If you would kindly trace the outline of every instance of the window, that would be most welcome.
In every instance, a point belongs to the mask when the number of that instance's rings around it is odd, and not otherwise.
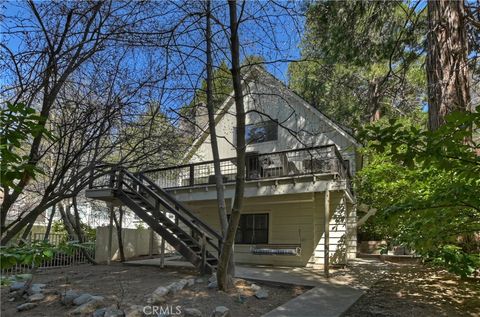
[[[245,126],[245,139],[247,144],[258,143],[277,140],[278,134],[278,126],[276,122],[270,121],[258,122],[260,123],[250,124]]]
[[[242,214],[240,218],[239,224],[236,235],[235,243],[240,244],[268,244],[268,238],[269,216],[266,212],[265,214]]]

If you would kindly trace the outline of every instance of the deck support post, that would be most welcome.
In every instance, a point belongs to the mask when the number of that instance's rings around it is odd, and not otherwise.
[[[202,233],[201,241],[202,263],[202,269],[201,267],[202,274],[205,274],[206,272],[206,237],[204,233]]]
[[[112,204],[110,204],[109,207],[110,217],[109,222],[108,241],[108,252],[107,265],[110,265],[111,263],[112,254],[113,226],[113,222],[114,208]]]
[[[327,278],[329,277],[329,232],[330,227],[329,229],[330,207],[330,196],[329,187],[330,189],[329,183],[327,183],[327,187],[325,193],[325,203],[324,224],[324,273]]]
[[[164,268],[165,264],[165,240],[162,236],[161,238],[161,242],[160,259],[160,267],[163,268]]]
[[[152,228],[150,228],[149,237],[149,257],[152,258],[153,258],[153,252],[154,236],[154,232]]]

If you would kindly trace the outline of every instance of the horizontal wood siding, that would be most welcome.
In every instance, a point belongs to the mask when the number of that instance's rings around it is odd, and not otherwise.
[[[318,265],[323,263],[323,233],[324,193],[307,193],[303,194],[285,195],[249,198],[245,200],[244,214],[260,213],[269,213],[269,244],[300,244],[302,249],[301,256],[271,255],[255,255],[250,252],[253,245],[235,244],[235,262],[240,263],[286,266],[297,266],[301,267]],[[346,237],[345,239],[346,223],[344,214],[337,208],[343,196],[341,193],[332,192],[331,210],[337,210],[332,215],[330,227],[330,247],[333,262],[345,262]],[[202,219],[219,230],[218,210],[217,212],[216,201],[208,201],[188,202],[189,207]],[[231,205],[231,200],[227,198],[227,206]],[[353,240],[348,243],[353,244]]]

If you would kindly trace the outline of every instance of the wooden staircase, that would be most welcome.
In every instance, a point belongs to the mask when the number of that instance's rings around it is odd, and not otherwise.
[[[130,208],[133,212],[147,224],[186,259],[202,272],[209,274],[215,272],[221,247],[221,235],[195,215],[186,207],[148,178],[141,174],[133,174],[124,169],[118,169],[110,170],[109,183],[104,185],[103,189],[112,189],[114,197]],[[174,216],[174,221],[168,217],[167,213]]]

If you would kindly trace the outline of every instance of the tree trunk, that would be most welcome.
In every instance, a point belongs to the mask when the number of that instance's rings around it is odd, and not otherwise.
[[[429,25],[426,66],[428,87],[429,129],[435,130],[445,123],[445,116],[453,111],[471,111],[470,96],[470,81],[467,60],[468,49],[466,31],[464,1],[457,1],[441,0],[439,1],[428,1],[428,17]]]
[[[119,207],[119,214],[118,221],[114,212],[113,215],[113,220],[115,224],[117,233],[118,244],[120,259],[121,262],[125,262],[125,257],[123,241],[122,233],[123,211],[122,207]]]
[[[217,270],[217,278],[219,289],[224,291],[228,289],[231,280],[227,273],[229,260],[233,252],[233,245],[243,205],[245,178],[245,111],[243,99],[243,94],[241,84],[240,61],[240,56],[238,32],[238,26],[236,6],[237,4],[235,0],[228,0],[229,7],[231,40],[232,78],[234,90],[234,95],[236,114],[237,134],[236,138],[237,144],[236,148],[237,162],[237,168],[235,194],[233,206],[227,232],[223,243]]]
[[[65,208],[64,204],[62,201],[59,205],[59,211],[66,230],[68,235],[68,239],[71,240],[79,240],[79,239],[76,234],[74,229],[69,215],[70,213],[69,211],[70,207]]]
[[[73,227],[78,237],[79,242],[82,243],[86,242],[81,225],[81,223],[76,197],[75,195],[72,199],[72,204],[74,212]],[[85,248],[81,248],[80,250],[87,260],[92,264],[97,264],[97,262],[93,259]],[[66,215],[69,216],[69,214]]]
[[[44,241],[48,241],[51,228],[56,209],[56,205],[54,205],[53,204],[52,209],[48,222],[46,230],[44,237]]]
[[[27,241],[33,227],[35,222],[35,220],[34,220],[28,224],[25,228],[24,232],[23,232],[21,237],[20,244],[24,244]],[[31,239],[30,240],[31,242]]]
[[[211,17],[211,0],[207,0],[206,5],[206,57],[207,61],[206,68],[207,73],[206,84],[206,104],[208,115],[208,121],[212,153],[213,157],[217,199],[218,214],[220,223],[222,237],[225,238],[228,227],[227,211],[226,206],[223,179],[220,163],[220,157],[218,147],[218,143],[216,131],[214,98],[213,95],[213,72],[212,49]],[[234,275],[234,264],[233,257],[231,255],[228,266],[228,274]]]

